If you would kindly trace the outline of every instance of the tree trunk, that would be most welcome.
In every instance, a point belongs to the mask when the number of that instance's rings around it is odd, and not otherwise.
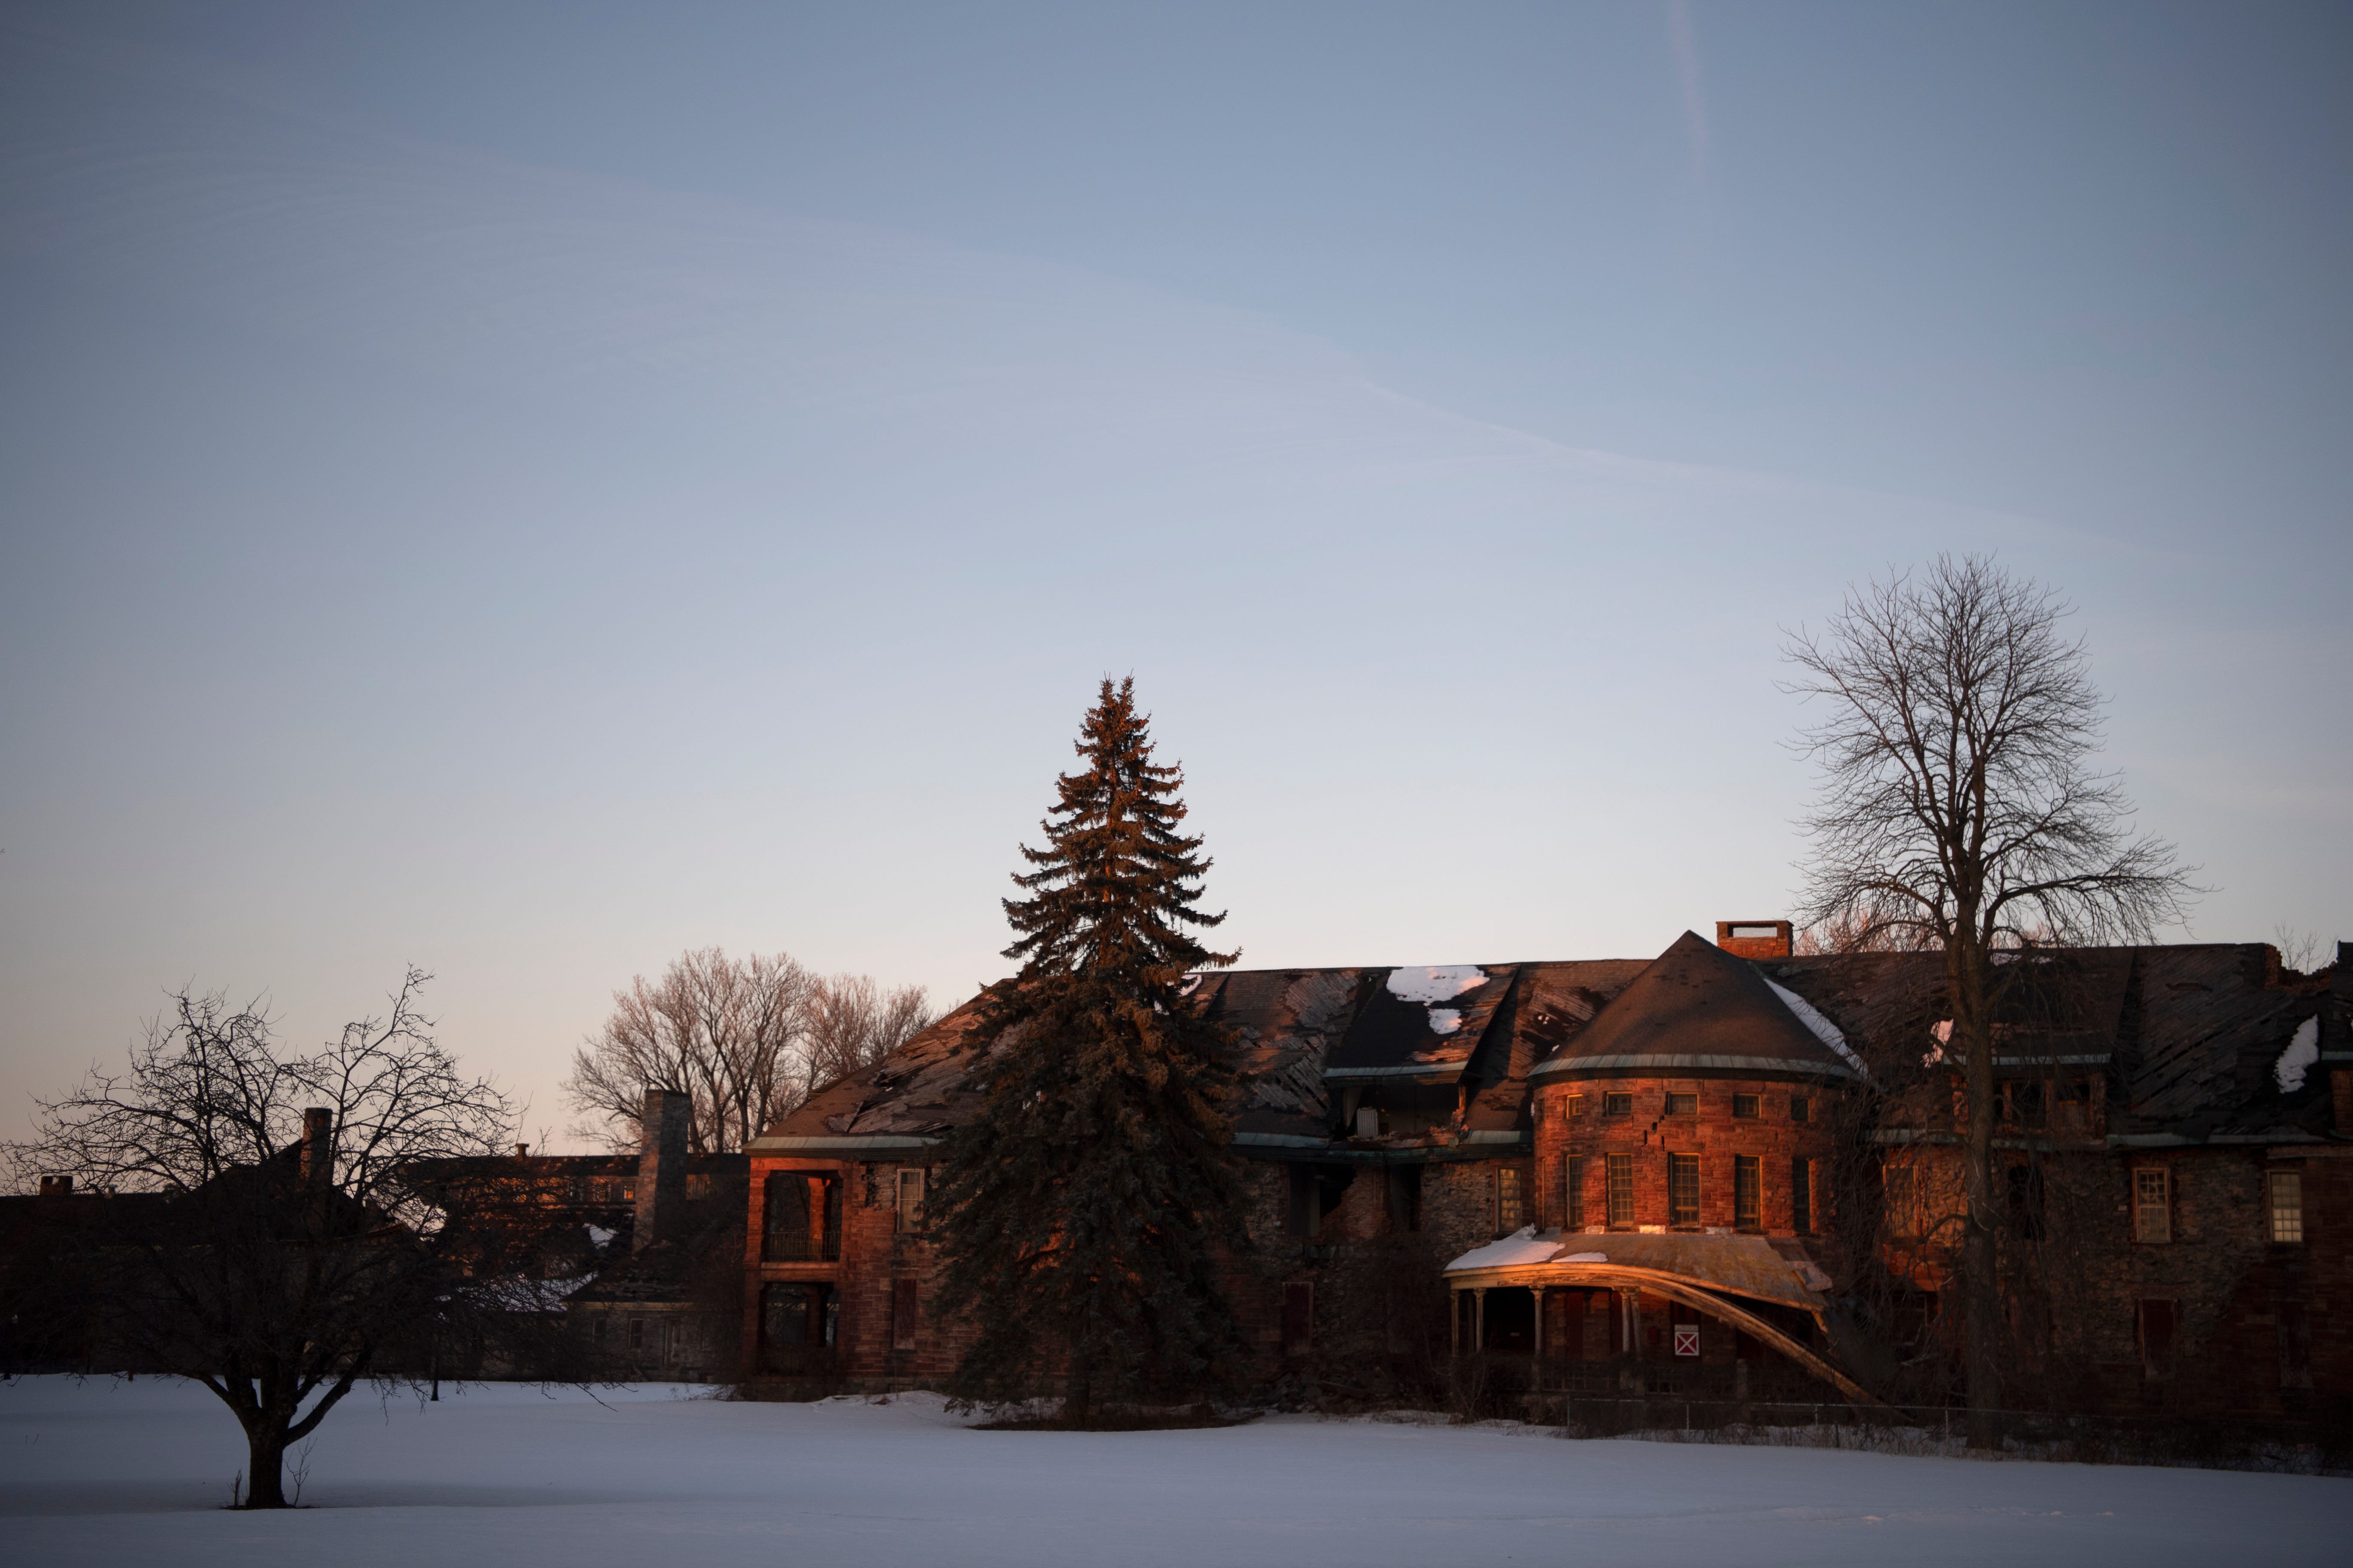
[[[1974,1449],[1994,1449],[2000,1444],[1997,1412],[2001,1403],[2000,1336],[2001,1300],[1994,1218],[1993,1142],[1999,1109],[1995,1090],[1993,1031],[1982,973],[1984,954],[1964,952],[1956,987],[1953,1039],[1965,1054],[1965,1098],[1968,1118],[1963,1170],[1965,1204],[1959,1263],[1965,1322],[1964,1366],[1968,1417],[1968,1445]]]
[[[242,1505],[246,1509],[273,1509],[289,1507],[284,1489],[285,1424],[265,1415],[248,1430],[249,1454],[247,1494]]]

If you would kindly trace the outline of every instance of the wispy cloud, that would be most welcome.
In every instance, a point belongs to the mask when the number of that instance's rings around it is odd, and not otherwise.
[[[1667,0],[1668,28],[1682,89],[1685,116],[1695,175],[1704,178],[1707,165],[1708,129],[1694,31],[1687,0]]]

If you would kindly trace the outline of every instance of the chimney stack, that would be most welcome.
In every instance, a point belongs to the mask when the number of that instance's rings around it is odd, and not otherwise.
[[[332,1109],[314,1107],[305,1109],[301,1163],[302,1178],[308,1184],[321,1186],[332,1183],[334,1115]]]
[[[519,1142],[514,1145],[515,1154],[518,1159],[527,1158],[530,1144],[526,1142]]]
[[[1753,960],[1788,958],[1792,954],[1793,932],[1791,922],[1782,920],[1721,921],[1716,923],[1716,946],[1732,955]]]
[[[70,1174],[57,1175],[44,1175],[39,1178],[39,1195],[46,1197],[69,1197],[72,1194],[74,1179]]]
[[[641,1123],[643,1136],[636,1189],[636,1214],[632,1248],[640,1249],[673,1236],[683,1191],[688,1148],[691,1100],[687,1092],[676,1089],[649,1089],[645,1094]]]

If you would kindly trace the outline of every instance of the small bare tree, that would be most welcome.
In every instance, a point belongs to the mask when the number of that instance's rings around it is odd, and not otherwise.
[[[433,1041],[417,999],[427,975],[411,968],[384,1016],[347,1024],[339,1039],[309,1057],[282,1056],[258,1005],[232,1010],[221,995],[178,992],[169,1021],[157,1020],[122,1074],[95,1071],[73,1093],[39,1105],[37,1138],[5,1151],[19,1186],[37,1174],[70,1176],[100,1195],[74,1200],[85,1289],[69,1309],[92,1315],[98,1352],[134,1370],[160,1370],[201,1383],[231,1408],[248,1440],[247,1508],[283,1507],[286,1448],[310,1436],[344,1394],[364,1382],[385,1388],[415,1381],[437,1332],[504,1334],[512,1324],[496,1279],[471,1278],[450,1247],[446,1217],[411,1182],[416,1162],[496,1152],[513,1123],[512,1106],[486,1079],[469,1079]]]
[[[1975,557],[1940,557],[1931,567],[1855,588],[1822,633],[1795,632],[1784,651],[1802,673],[1785,689],[1830,710],[1796,744],[1820,770],[1819,800],[1803,825],[1812,843],[1803,910],[1806,922],[1836,929],[1848,944],[1940,951],[1951,1026],[1945,1052],[1961,1067],[1967,1118],[1959,1273],[1966,1317],[1964,1359],[1973,1446],[1992,1446],[2000,1386],[2000,1292],[1995,1239],[2002,1223],[1991,1155],[1998,1111],[1992,1044],[1994,1017],[2023,947],[2147,940],[2196,892],[2168,842],[2131,833],[2130,806],[2116,773],[2093,771],[2103,707],[2083,642],[2063,637],[2059,624],[2071,609],[2052,593]]]
[[[811,985],[806,1013],[808,1050],[808,1086],[812,1089],[875,1062],[935,1020],[923,986],[883,987],[871,976],[842,974],[819,979]]]

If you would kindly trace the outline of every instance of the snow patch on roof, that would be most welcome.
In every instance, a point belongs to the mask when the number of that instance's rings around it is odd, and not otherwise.
[[[2274,1076],[2282,1093],[2299,1092],[2304,1087],[2307,1071],[2318,1059],[2318,1016],[2315,1015],[2301,1023],[2274,1065]]]
[[[1400,1000],[1428,1004],[1442,1002],[1484,984],[1486,977],[1482,970],[1475,964],[1399,967],[1391,971],[1387,981],[1387,989]]]
[[[1428,1014],[1429,1026],[1433,1033],[1440,1036],[1451,1035],[1461,1026],[1461,1016],[1460,1009],[1431,1007]]]
[[[1799,995],[1767,978],[1766,984],[1801,1023],[1823,1043],[1859,1072],[1865,1072],[1863,1061],[1849,1047],[1839,1028]]]
[[[586,1233],[593,1245],[600,1250],[609,1245],[617,1233],[614,1230],[599,1226],[592,1223],[585,1226]]]
[[[1532,1224],[1508,1237],[1466,1252],[1447,1266],[1447,1272],[1544,1263],[1552,1259],[1564,1244],[1555,1241],[1537,1240]]]
[[[1552,1260],[1564,1263],[1606,1263],[1609,1260],[1607,1253],[1599,1251],[1589,1251],[1567,1255]]]

